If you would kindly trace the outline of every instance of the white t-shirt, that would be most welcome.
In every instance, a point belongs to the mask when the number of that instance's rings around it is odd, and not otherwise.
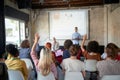
[[[64,71],[72,72],[85,71],[85,66],[83,62],[79,60],[75,59],[67,58],[68,59],[64,59],[61,64],[62,68],[66,70]]]

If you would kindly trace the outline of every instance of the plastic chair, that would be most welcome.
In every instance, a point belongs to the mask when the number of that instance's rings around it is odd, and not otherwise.
[[[9,80],[25,80],[22,73],[18,70],[8,70],[8,72]]]
[[[41,72],[38,71],[37,74],[37,80],[55,80],[55,78],[52,72],[50,72],[47,76],[43,76],[41,73]]]
[[[26,58],[25,58],[21,59],[21,60],[25,61],[27,68],[29,72],[33,69],[33,65],[30,59]]]
[[[65,76],[64,80],[84,80],[83,76],[81,72],[65,72]]]
[[[86,76],[85,78],[88,79],[93,80],[97,80],[98,73],[96,63],[97,65],[97,60],[94,60],[90,59],[92,60],[88,59],[90,60],[85,60],[85,64]]]
[[[106,75],[102,77],[101,80],[120,80],[120,75]]]

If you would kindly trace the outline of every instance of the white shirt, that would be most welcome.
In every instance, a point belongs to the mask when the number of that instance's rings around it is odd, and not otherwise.
[[[80,38],[81,40],[81,35],[77,32],[75,32],[72,34],[72,38],[73,44],[79,44],[79,40]],[[76,39],[77,37],[78,39]]]
[[[71,72],[70,71],[72,72],[85,71],[85,66],[83,62],[79,60],[75,59],[67,58],[68,59],[64,59],[61,64],[62,68],[66,70],[65,71]]]

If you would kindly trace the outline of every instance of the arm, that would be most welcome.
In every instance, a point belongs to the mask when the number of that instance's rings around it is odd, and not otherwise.
[[[57,69],[54,63],[51,65],[51,71],[52,71],[54,75],[56,80],[57,80]]]
[[[83,53],[85,51],[84,46],[84,45],[87,35],[84,35],[83,38],[81,45],[81,49]]]
[[[36,49],[37,44],[39,39],[39,36],[36,32],[35,37],[35,38],[31,51],[31,57],[36,67],[37,67],[38,64],[38,60],[35,49]]]

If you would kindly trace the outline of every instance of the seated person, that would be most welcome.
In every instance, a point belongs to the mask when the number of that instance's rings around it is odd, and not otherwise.
[[[85,35],[84,34],[83,39],[81,46],[82,53],[86,60],[87,62],[87,60],[91,60],[100,61],[101,60],[101,56],[99,52],[98,54],[99,46],[99,45],[97,41],[92,41],[88,42],[87,49],[84,49],[84,44],[87,37],[87,35]],[[87,70],[86,68],[86,75],[87,73],[89,77],[85,77],[88,78],[91,80],[96,80],[97,79],[97,75],[98,71],[97,73],[96,63],[93,62],[94,65],[91,66],[94,67],[94,72],[91,67],[91,71],[90,69]]]
[[[29,58],[30,60],[30,50],[31,52],[29,40],[23,40],[20,46],[19,55],[20,58]]]
[[[70,57],[66,59],[63,60],[61,64],[61,65],[63,69],[63,71],[64,71],[67,72],[65,71],[72,72],[82,72],[84,78],[85,76],[85,66],[83,62],[77,59],[77,56],[78,50],[75,45],[70,46],[70,50],[69,48],[70,53]]]
[[[98,62],[97,64],[97,68],[99,72],[99,77],[101,78],[105,75],[120,75],[120,61],[115,60],[118,52],[117,51],[115,48],[116,47],[114,47],[110,44],[108,44],[106,48],[106,51],[107,55],[106,59]],[[108,45],[109,45],[109,46],[108,47]]]
[[[4,64],[3,54],[1,52],[0,57],[0,80],[9,80],[8,76],[7,67],[5,63]]]
[[[69,50],[70,46],[74,43],[72,41],[68,39],[69,40],[65,40],[64,44],[64,48],[65,50],[63,52],[63,59],[69,58],[70,56]]]
[[[82,45],[81,43],[81,48],[83,56],[87,59],[93,59],[98,61],[102,59],[101,58],[100,53],[98,53],[99,45],[97,41],[92,41],[88,42],[87,49],[86,51],[84,48],[84,44],[87,37],[87,35],[84,35],[83,38]]]
[[[28,76],[28,71],[26,65],[26,63],[18,58],[19,54],[19,52],[17,48],[14,48],[16,47],[12,44],[8,44],[6,47],[6,50],[8,54],[7,60],[6,58],[5,63],[7,65],[8,69],[17,70],[21,71],[25,79],[26,80],[27,80]]]
[[[39,57],[37,57],[35,49],[37,45],[39,38],[39,34],[36,33],[35,35],[35,39],[31,50],[31,56],[35,65],[36,69],[39,73],[40,75],[40,72],[43,76],[47,76],[51,71],[53,73],[55,78],[57,79],[57,70],[55,65],[52,59],[51,50],[47,48],[47,46],[41,50],[40,55],[40,59],[37,58]]]
[[[116,44],[112,43],[110,43],[105,47],[112,47],[116,49],[117,50],[119,50],[119,48]],[[107,56],[106,49],[105,49],[103,54],[101,56],[102,59],[106,59]],[[119,57],[119,55],[118,55],[116,59],[120,58]]]
[[[55,37],[53,37],[53,42],[52,47],[52,51],[54,51],[54,52],[58,50],[59,48],[59,41],[58,43]]]
[[[118,54],[116,58],[116,59],[120,61],[120,49],[118,49]]]

